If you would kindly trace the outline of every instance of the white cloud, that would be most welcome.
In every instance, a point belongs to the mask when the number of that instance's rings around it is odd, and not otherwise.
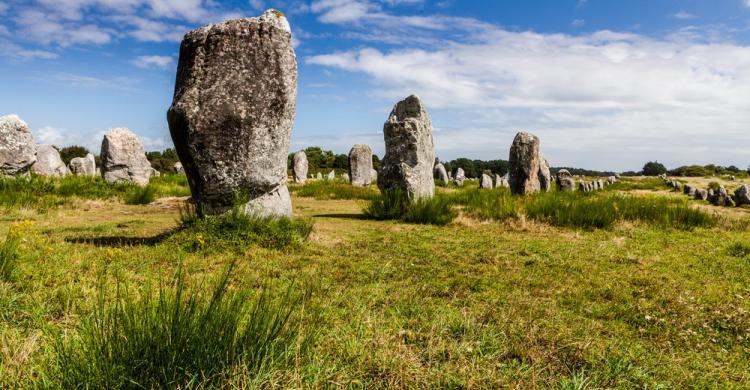
[[[571,22],[571,26],[578,28],[583,27],[585,24],[585,20],[581,19],[576,19]]]
[[[248,2],[251,8],[256,11],[261,11],[265,10],[265,1],[261,0],[249,0]]]
[[[105,44],[111,42],[111,32],[92,24],[78,25],[80,24],[67,23],[56,20],[48,14],[37,10],[24,10],[18,14],[16,22],[25,36],[43,44],[57,44],[64,47],[76,44]]]
[[[34,134],[34,138],[38,144],[43,144],[60,145],[67,141],[66,131],[56,128],[47,126],[39,129]]]
[[[746,7],[750,7],[750,0],[744,0],[745,5]]]
[[[153,55],[149,56],[140,56],[130,62],[137,67],[145,69],[149,68],[153,68],[168,69],[172,67],[174,63],[174,59],[169,56],[164,56]]]
[[[439,123],[445,130],[435,136],[438,152],[461,145],[461,154],[486,158],[504,157],[515,130],[529,129],[541,136],[545,150],[555,165],[574,165],[613,169],[632,169],[647,160],[655,158],[676,164],[725,160],[737,164],[747,164],[746,146],[750,141],[747,125],[750,121],[750,47],[729,43],[712,43],[650,38],[644,36],[604,31],[578,36],[497,30],[472,42],[444,42],[444,46],[431,49],[405,49],[386,51],[370,48],[309,57],[307,63],[369,75],[377,87],[369,92],[371,96],[393,102],[413,93],[419,94],[429,107],[455,123]]]
[[[680,11],[680,12],[673,14],[672,16],[677,19],[684,20],[688,20],[697,18],[697,16],[693,14],[684,11]]]
[[[68,73],[57,73],[53,74],[44,75],[41,79],[55,82],[78,88],[89,88],[96,89],[101,88],[117,90],[128,92],[136,91],[136,86],[140,81],[140,80],[127,77],[117,77],[110,79],[106,79],[84,75]]]

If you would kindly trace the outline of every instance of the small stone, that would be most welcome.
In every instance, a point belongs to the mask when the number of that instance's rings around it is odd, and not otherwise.
[[[78,157],[71,159],[69,165],[69,169],[71,173],[77,176],[100,176],[100,173],[97,168],[95,162],[95,156],[89,152],[85,157]]]
[[[294,182],[300,184],[304,184],[306,180],[307,174],[309,167],[308,160],[304,151],[299,151],[293,155],[293,174]]]
[[[557,182],[558,190],[563,191],[571,192],[576,190],[576,182],[572,174],[568,170],[564,169],[560,169],[557,173],[556,178],[557,176]]]
[[[482,189],[491,189],[493,188],[493,184],[492,179],[488,174],[482,174],[480,185],[481,190]]]
[[[433,171],[434,177],[434,179],[440,181],[444,184],[448,183],[449,179],[448,174],[443,164],[441,163],[437,163],[439,164],[436,164]]]
[[[373,157],[372,149],[367,145],[361,144],[357,144],[352,147],[348,155],[349,163],[349,175],[347,175],[347,181],[350,176],[352,185],[358,187],[365,187],[370,186],[372,179],[371,173],[373,169],[373,165],[372,161]]]
[[[36,175],[51,177],[61,177],[67,175],[69,171],[62,159],[57,149],[50,145],[42,144],[44,145],[37,145],[36,150],[36,161],[32,166],[32,170]]]
[[[174,172],[180,174],[184,173],[184,169],[182,163],[178,161],[174,164],[173,169]]]
[[[116,182],[130,182],[142,185],[147,185],[152,174],[152,168],[146,156],[144,147],[140,139],[128,129],[124,128],[117,128],[111,130],[105,134],[103,141],[100,155],[102,164],[101,168],[102,176],[105,180],[111,183]]]
[[[738,205],[746,205],[750,204],[750,186],[744,184],[737,188],[734,193]]]
[[[454,181],[457,186],[463,186],[465,179],[466,181],[465,173],[463,169],[459,167],[456,171]]]

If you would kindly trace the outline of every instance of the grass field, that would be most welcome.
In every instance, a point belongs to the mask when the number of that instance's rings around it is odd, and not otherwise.
[[[748,209],[722,209],[686,201],[653,183],[626,182],[601,193],[564,200],[568,213],[553,213],[563,202],[541,196],[522,201],[500,192],[477,193],[475,188],[440,188],[438,194],[452,203],[458,216],[445,226],[366,218],[363,211],[377,195],[376,188],[351,190],[340,183],[292,188],[295,213],[300,219],[265,229],[262,221],[231,221],[219,226],[186,224],[182,202],[164,198],[147,205],[126,204],[128,190],[101,190],[102,196],[60,196],[53,188],[44,196],[53,200],[16,202],[8,184],[0,199],[0,291],[0,388],[64,388],[87,377],[91,387],[138,387],[120,379],[140,376],[141,385],[180,388],[564,388],[749,388],[750,382],[750,233],[745,226]],[[610,208],[621,213],[603,228],[564,218]],[[186,195],[185,183],[176,178],[163,178],[154,197]],[[681,212],[669,220],[652,220],[648,208],[657,205]],[[225,235],[234,225],[254,231],[252,235]],[[127,371],[124,363],[140,359],[144,370]],[[624,213],[621,205],[644,206]]]

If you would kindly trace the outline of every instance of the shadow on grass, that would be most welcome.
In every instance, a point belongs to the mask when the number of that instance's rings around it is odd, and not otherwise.
[[[172,236],[182,230],[182,228],[174,228],[150,237],[116,236],[82,237],[69,237],[64,240],[69,243],[84,244],[93,245],[97,247],[121,247],[144,246],[153,246],[158,245]]]

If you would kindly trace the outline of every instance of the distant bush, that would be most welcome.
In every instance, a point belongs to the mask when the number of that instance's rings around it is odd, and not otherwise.
[[[172,238],[177,242],[188,246],[190,250],[230,249],[241,251],[252,245],[258,245],[265,248],[280,249],[299,246],[306,241],[313,229],[313,224],[310,220],[298,218],[271,218],[248,215],[243,212],[240,207],[236,207],[225,215],[199,218],[193,208],[183,210],[181,216],[181,230]]]
[[[378,195],[377,190],[372,187],[357,187],[353,186],[344,180],[338,179],[333,181],[325,180],[321,180],[309,181],[305,184],[301,186],[293,186],[289,189],[301,197],[311,197],[320,200],[338,200],[357,199],[370,200]]]
[[[456,211],[452,207],[450,199],[444,196],[438,195],[431,198],[423,198],[416,201],[411,201],[406,192],[397,189],[388,191],[373,198],[363,211],[368,218],[379,220],[394,220],[399,219],[409,223],[441,225],[445,225],[451,222],[457,215]]]
[[[298,318],[295,314],[301,303],[301,298],[289,288],[285,294],[275,299],[265,290],[259,293],[248,290],[230,290],[230,267],[218,280],[208,294],[200,294],[201,288],[188,288],[181,271],[176,275],[173,288],[161,287],[155,295],[150,288],[138,295],[126,285],[118,285],[115,301],[110,303],[105,300],[105,286],[101,283],[99,300],[92,315],[83,318],[74,337],[57,336],[54,364],[50,369],[55,387],[66,388],[221,388],[233,372],[240,371],[250,379],[289,365],[293,361],[297,344],[300,340]]]
[[[661,175],[667,173],[666,167],[662,164],[658,162],[647,162],[644,166],[641,173],[645,176],[656,176]]]

